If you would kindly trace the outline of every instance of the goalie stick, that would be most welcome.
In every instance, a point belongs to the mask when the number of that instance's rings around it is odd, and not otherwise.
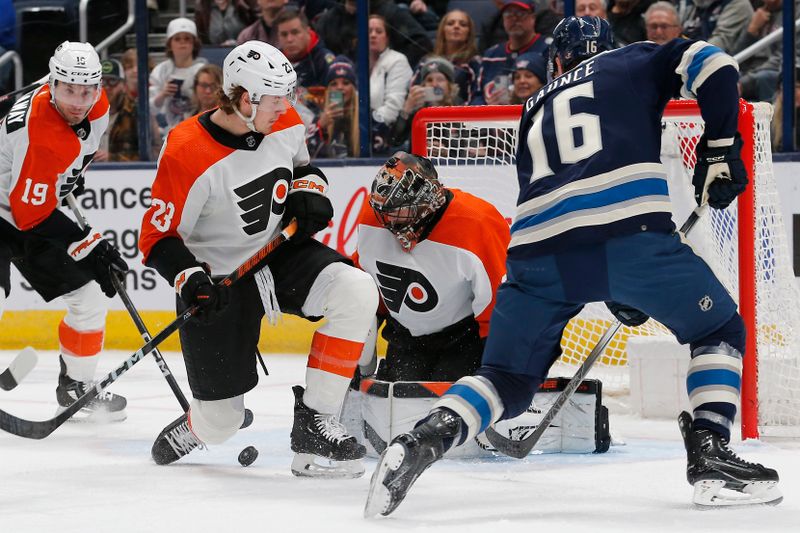
[[[184,312],[120,365],[109,373],[101,380],[97,382],[72,404],[59,414],[53,418],[41,421],[33,421],[19,418],[0,409],[0,429],[21,437],[33,439],[42,439],[48,436],[92,400],[102,391],[106,389],[162,342],[181,327],[199,311],[199,307],[195,305]],[[269,242],[219,283],[228,286],[232,285],[261,265],[262,261],[281,244],[290,238],[296,232],[297,224],[294,219],[283,231]]]
[[[38,363],[38,356],[36,351],[31,347],[26,347],[16,356],[7,369],[0,374],[0,388],[7,391],[14,389]]]
[[[619,321],[615,321],[609,327],[584,361],[566,386],[531,434],[520,440],[516,440],[503,436],[491,426],[486,429],[485,434],[487,439],[498,452],[514,458],[521,459],[529,454],[565,404],[572,396],[599,357],[613,338],[622,325]],[[698,220],[705,208],[705,205],[694,209],[678,232],[687,235]]]
[[[149,342],[152,338],[145,324],[128,293],[123,280],[112,274],[111,279],[115,289],[141,336],[145,342]],[[184,412],[189,410],[190,405],[159,349],[155,347],[151,353],[169,386]],[[70,193],[66,196],[66,200],[78,223],[83,228],[89,227],[90,224],[78,205],[74,194]],[[245,409],[245,420],[241,428],[249,426],[253,419],[253,414],[249,409]]]

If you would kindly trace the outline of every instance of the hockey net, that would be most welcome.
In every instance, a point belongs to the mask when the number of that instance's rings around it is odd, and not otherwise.
[[[744,359],[741,418],[743,438],[755,438],[761,435],[800,436],[800,294],[791,266],[789,248],[772,169],[769,128],[772,111],[770,105],[741,103],[739,126],[744,142],[742,157],[752,179],[747,191],[725,211],[708,209],[687,238],[698,253],[707,261],[738,303],[748,331],[747,355]],[[425,108],[414,119],[412,151],[432,158],[445,185],[466,190],[493,203],[510,223],[515,211],[518,188],[515,167],[515,155],[521,106]],[[691,178],[695,160],[695,147],[704,127],[695,101],[674,101],[669,104],[663,119],[662,160],[667,169],[676,225],[680,226],[694,207]],[[562,339],[563,357],[553,369],[554,374],[571,375],[614,320],[604,304],[590,304],[568,324]],[[638,328],[623,327],[589,375],[603,380],[605,391],[619,395],[627,394],[630,386],[627,346],[630,339],[672,335],[664,326],[653,320]]]

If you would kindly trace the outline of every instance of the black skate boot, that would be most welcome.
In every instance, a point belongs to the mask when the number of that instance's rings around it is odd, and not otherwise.
[[[159,465],[164,465],[172,463],[191,452],[194,449],[198,447],[205,449],[205,444],[197,438],[188,426],[188,421],[187,414],[183,414],[163,429],[152,446],[151,453],[154,462]]]
[[[70,420],[79,421],[95,422],[99,423],[125,420],[127,416],[125,410],[127,403],[126,397],[103,391],[77,412]],[[60,413],[70,406],[89,389],[94,385],[90,383],[86,383],[72,379],[66,372],[66,367],[63,357],[59,355],[60,365],[60,371],[56,393],[59,408],[57,412]]]
[[[291,467],[292,473],[297,476],[338,478],[353,478],[363,476],[364,468],[360,461],[366,454],[366,448],[357,442],[356,438],[347,434],[345,427],[335,415],[322,414],[306,406],[302,401],[304,390],[300,385],[292,388],[295,396],[294,415],[294,422],[291,434],[291,448],[296,454]],[[323,462],[314,461],[321,458]]]
[[[696,505],[706,507],[759,504],[779,504],[782,500],[782,496],[777,486],[779,479],[777,472],[760,464],[747,462],[738,457],[728,446],[728,442],[720,435],[708,429],[692,429],[692,415],[684,411],[680,415],[678,419],[687,452],[687,479],[695,489],[693,501]]]
[[[367,519],[379,513],[385,516],[393,512],[403,500],[413,483],[429,466],[441,458],[461,432],[462,419],[449,410],[441,409],[431,413],[424,422],[408,433],[397,436],[382,455],[372,477],[364,514]]]

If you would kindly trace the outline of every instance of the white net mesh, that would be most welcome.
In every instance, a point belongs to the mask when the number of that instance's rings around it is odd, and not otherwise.
[[[797,305],[800,295],[791,267],[789,250],[773,176],[769,134],[771,107],[766,104],[755,104],[755,244],[741,244],[756,251],[756,303],[758,370],[759,427],[763,434],[779,434],[787,427],[800,428],[800,312]],[[514,214],[518,189],[515,164],[518,119],[499,120],[490,117],[454,121],[444,118],[426,125],[426,143],[429,157],[433,160],[445,185],[466,190],[491,202],[510,221]],[[663,125],[662,160],[668,171],[674,219],[679,227],[694,207],[691,185],[695,146],[704,127],[698,113],[686,111],[686,116],[665,118]],[[735,203],[724,211],[709,209],[692,230],[688,239],[697,253],[703,257],[737,301],[739,293],[739,237],[737,208]],[[595,345],[614,319],[603,304],[589,304],[566,328],[562,341],[563,355],[552,374],[571,375]],[[639,328],[623,327],[593,369],[590,376],[602,379],[605,391],[616,394],[627,394],[629,387],[626,347],[629,338],[671,334],[663,325],[651,320]],[[469,114],[469,109],[460,108],[456,113]]]

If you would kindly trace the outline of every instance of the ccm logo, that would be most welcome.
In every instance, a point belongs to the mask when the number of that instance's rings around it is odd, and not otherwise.
[[[315,191],[320,193],[325,194],[325,183],[318,183],[314,181],[305,179],[297,179],[292,181],[292,189],[294,190],[303,189]]]

